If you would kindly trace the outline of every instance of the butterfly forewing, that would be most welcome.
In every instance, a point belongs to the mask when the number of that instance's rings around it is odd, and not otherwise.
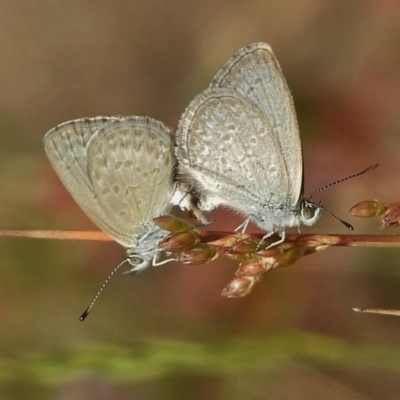
[[[116,121],[101,128],[91,139],[88,146],[88,168],[90,180],[96,197],[101,205],[103,212],[103,222],[107,225],[102,227],[115,237],[127,247],[134,245],[133,237],[141,233],[144,224],[150,223],[153,218],[169,211],[171,207],[170,202],[174,189],[174,185],[172,181],[172,170],[174,165],[172,144],[169,130],[162,124],[149,118],[132,117],[121,121]]]
[[[196,97],[191,103],[182,117],[178,133],[177,155],[180,162],[180,172],[183,178],[192,176],[196,191],[201,194],[224,198],[224,204],[251,215],[264,203],[284,203],[288,188],[283,159],[279,155],[279,143],[276,138],[271,132],[272,128],[268,119],[260,109],[249,103],[248,99],[229,89],[206,90]],[[263,187],[261,196],[259,187]],[[195,187],[198,181],[202,184]]]
[[[210,86],[212,88],[228,87],[233,88],[242,95],[252,100],[264,113],[268,119],[275,135],[280,145],[280,152],[283,156],[290,189],[289,194],[293,205],[297,203],[301,194],[303,174],[302,167],[302,153],[298,125],[293,100],[279,64],[269,45],[265,43],[253,43],[242,48],[228,60],[224,66],[215,76]]]

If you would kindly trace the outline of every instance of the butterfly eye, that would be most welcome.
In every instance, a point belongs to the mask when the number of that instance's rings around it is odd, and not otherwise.
[[[316,209],[314,205],[309,204],[305,204],[302,209],[301,212],[302,216],[305,220],[309,220],[314,218],[316,211]]]
[[[141,265],[144,261],[142,258],[135,254],[132,255],[128,257],[130,258],[128,259],[130,264],[136,267],[137,266]]]
[[[301,206],[301,212],[300,219],[302,223],[308,226],[312,225],[318,220],[322,213],[323,207],[319,204],[315,204],[307,200],[303,200]]]

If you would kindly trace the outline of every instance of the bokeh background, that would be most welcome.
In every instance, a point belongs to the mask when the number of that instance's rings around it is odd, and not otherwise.
[[[305,160],[306,194],[335,179],[354,173],[376,162],[381,166],[363,177],[336,186],[320,195],[325,207],[355,225],[356,233],[381,234],[378,221],[356,220],[348,216],[348,209],[359,200],[377,198],[387,203],[400,200],[400,136],[400,3],[394,0],[208,1],[161,0],[39,1],[0,1],[0,227],[4,229],[40,229],[91,230],[95,228],[73,201],[56,176],[43,152],[42,139],[45,132],[60,122],[81,117],[101,115],[147,115],[160,120],[175,129],[181,113],[193,97],[208,85],[215,73],[238,48],[254,41],[265,41],[274,48],[294,97],[301,131]],[[9,399],[243,399],[400,399],[400,318],[353,313],[352,306],[400,308],[400,259],[398,250],[337,248],[305,257],[293,266],[268,273],[252,294],[242,299],[221,299],[220,292],[234,274],[237,264],[222,259],[203,266],[168,265],[149,269],[136,276],[116,275],[84,324],[77,320],[112,268],[126,256],[123,249],[115,243],[80,242],[13,238],[0,238],[0,399]],[[232,230],[241,220],[228,211],[217,211],[211,229]],[[345,228],[326,215],[317,225],[302,232],[347,233]]]

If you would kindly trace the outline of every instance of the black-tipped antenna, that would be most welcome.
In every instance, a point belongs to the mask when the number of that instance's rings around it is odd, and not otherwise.
[[[346,177],[333,182],[313,192],[308,198],[309,200],[317,194],[337,184],[345,181],[362,175],[369,171],[376,169],[378,166],[378,164],[373,164],[375,165],[372,165],[366,169],[360,172]],[[345,222],[343,221],[342,221],[337,217],[325,210],[326,212],[337,219],[343,223]]]
[[[85,320],[91,311],[91,310],[99,297],[103,291],[105,287],[109,282],[112,277],[119,268],[129,260],[126,259],[113,269],[112,271],[105,280],[101,287],[95,296],[90,304],[87,308],[82,314],[79,318],[81,322]]]
[[[319,205],[319,206],[323,211],[336,220],[344,225],[344,226],[350,230],[354,230],[354,227],[349,223],[341,219],[332,213],[328,210],[323,207],[321,206],[323,205]]]

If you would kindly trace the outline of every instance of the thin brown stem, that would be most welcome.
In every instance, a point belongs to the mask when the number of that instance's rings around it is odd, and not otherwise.
[[[101,231],[64,231],[42,230],[0,230],[0,236],[9,237],[23,237],[28,238],[51,239],[76,240],[105,241],[112,241],[113,239],[105,233]]]
[[[343,234],[339,235],[311,234],[293,234],[286,237],[286,242],[316,242],[321,245],[336,246],[359,247],[400,247],[400,235],[375,235],[367,234],[361,235]],[[9,237],[18,237],[48,239],[77,240],[106,241],[112,241],[112,238],[102,231],[62,231],[40,230],[0,230],[0,236]],[[230,232],[213,231],[215,232],[206,232],[202,240],[207,243],[233,234]],[[253,234],[252,236],[261,238],[264,234]]]

